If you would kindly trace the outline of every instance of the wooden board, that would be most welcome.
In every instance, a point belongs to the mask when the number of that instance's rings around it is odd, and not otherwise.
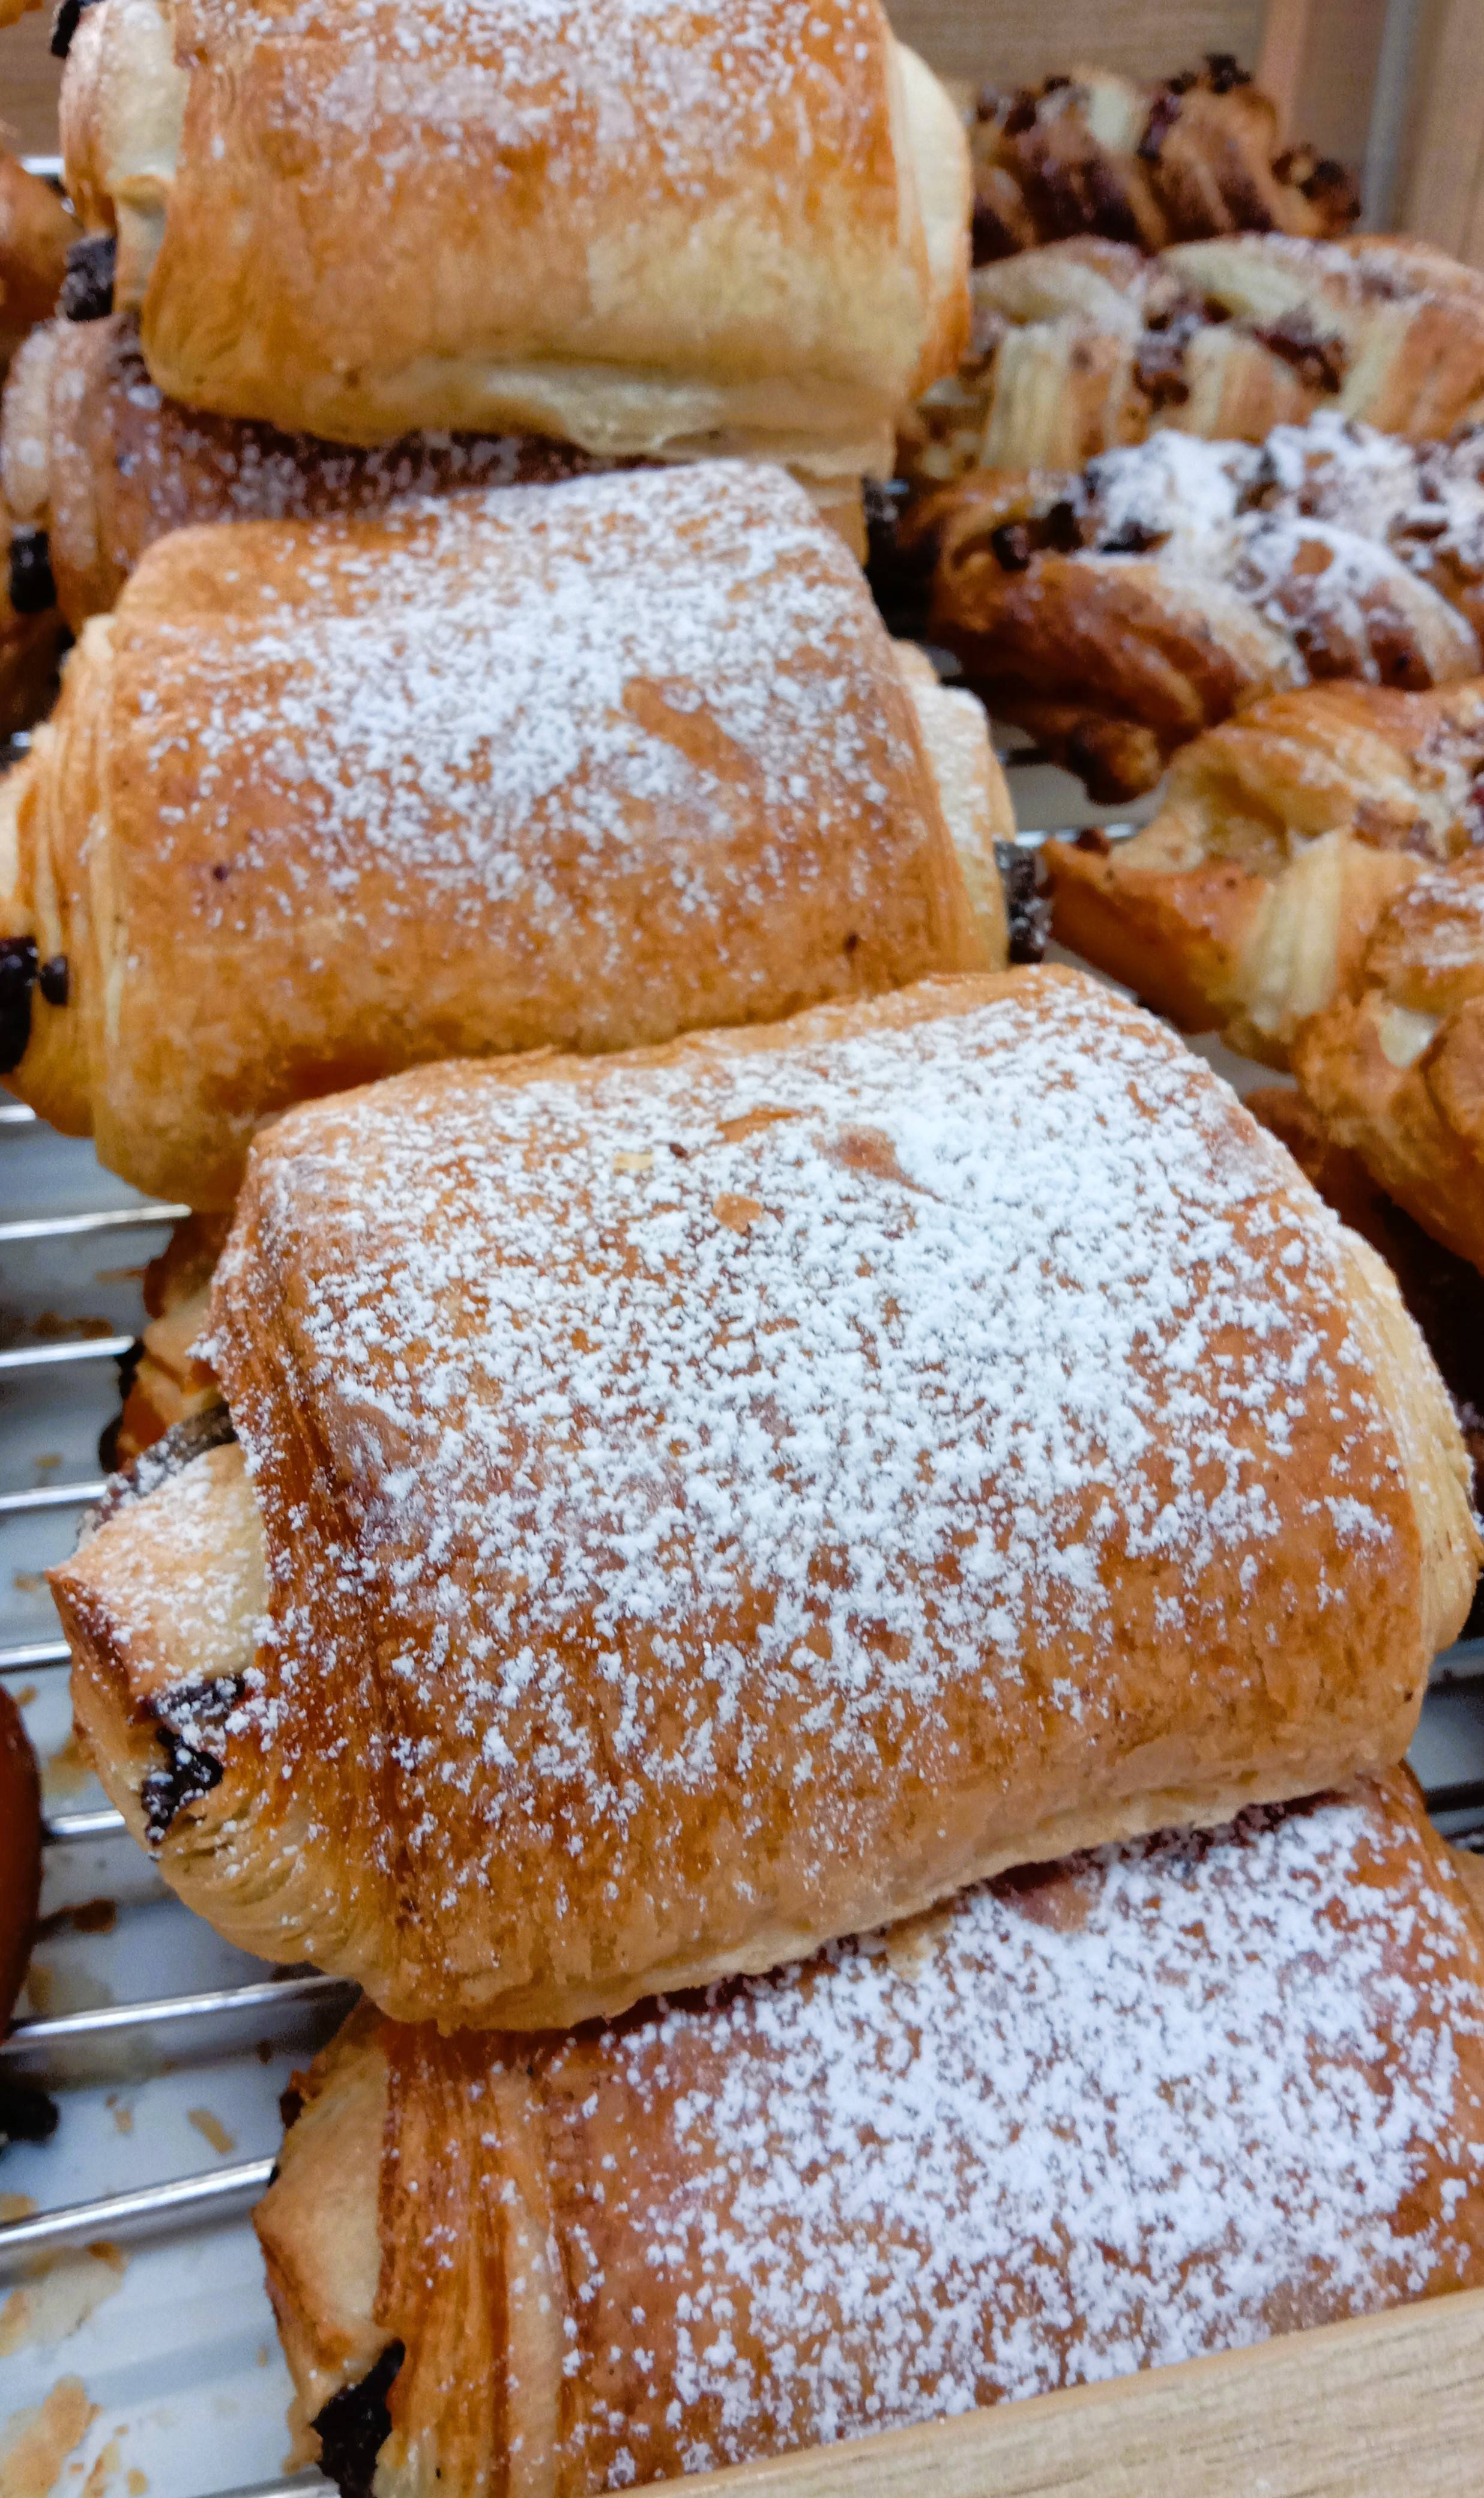
[[[0,120],[6,144],[21,154],[57,152],[56,104],[62,65],[49,52],[50,11],[49,6],[0,32]]]
[[[1475,2291],[1100,2386],[685,2481],[685,2498],[1471,2498],[1484,2487],[1484,2291]]]
[[[1250,64],[1258,53],[1264,18],[1263,0],[886,0],[895,31],[945,75],[1005,84],[1027,82],[1083,59],[1141,77],[1160,78],[1198,61],[1206,49],[1231,50]]]

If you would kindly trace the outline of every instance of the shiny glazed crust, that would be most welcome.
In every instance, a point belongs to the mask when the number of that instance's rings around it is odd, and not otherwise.
[[[118,300],[142,304],[144,352],[159,386],[186,403],[345,441],[376,443],[422,426],[553,433],[607,457],[751,449],[846,475],[881,464],[895,408],[958,358],[965,330],[967,144],[949,101],[922,64],[894,45],[877,0],[824,0],[804,35],[776,0],[662,24],[629,20],[620,5],[466,21],[455,37],[441,14],[333,4],[305,41],[271,2],[226,24],[210,11],[145,0],[105,0],[91,45],[69,69],[63,131],[70,176],[119,210],[126,179],[147,161],[150,189],[132,258],[148,277]],[[173,17],[177,71],[168,91],[151,68]],[[617,82],[622,125],[591,87],[596,66]],[[293,162],[295,217],[285,217],[276,165]]]
[[[1484,1938],[1465,1882],[1404,1775],[1203,1841],[1176,1840],[1051,1868],[816,1964],[564,2039],[439,2038],[359,2012],[298,2086],[302,2101],[256,2221],[294,2387],[295,2461],[344,2466],[334,2423],[357,2415],[383,2498],[437,2489],[498,2498],[567,2498],[818,2443],[1254,2340],[1484,2280],[1473,2125],[1484,2078],[1477,2001]],[[1385,2155],[1366,2199],[1336,2193],[1338,2165],[1369,2096],[1416,2121],[1410,2161]],[[1450,2004],[1457,2020],[1436,2088],[1421,2077]],[[1093,2245],[1089,2221],[1116,2205],[1119,2225]],[[1369,1980],[1385,2010],[1373,2022],[1361,2008]]]
[[[214,530],[179,530],[147,555],[113,616],[91,621],[69,667],[66,694],[12,791],[16,849],[0,861],[0,927],[69,960],[67,1004],[37,1001],[14,1088],[148,1189],[207,1209],[231,1204],[254,1125],[291,1102],[434,1057],[547,1046],[621,1047],[704,1024],[769,1019],[821,997],[868,993],[934,971],[998,967],[1006,933],[993,845],[1012,824],[982,712],[894,653],[857,567],[796,486],[775,469],[718,464],[465,497],[359,521],[236,525],[229,548]]]
[[[249,1454],[220,1449],[101,1528],[52,1579],[76,1660],[75,1706],[110,1792],[142,1832],[163,1745],[209,1754],[224,1775],[165,1817],[158,1862],[181,1896],[239,1942],[353,1974],[396,2016],[506,2026],[562,2024],[738,1969],[759,1970],[1015,1863],[1298,1793],[1401,1757],[1414,1726],[1428,1661],[1466,1616],[1478,1558],[1454,1412],[1386,1273],[1195,1060],[1095,984],[1062,973],[949,982],[623,1060],[436,1070],[291,1116],[261,1141],[213,1299],[211,1357]],[[810,1350],[857,1301],[869,1432],[847,1431],[837,1363]],[[458,1296],[421,1282],[424,1255],[490,1278],[511,1311],[486,1339]],[[449,1383],[471,1324],[496,1362],[532,1361],[489,1409]],[[652,1195],[689,1241],[670,1281],[651,1274],[640,1220]],[[605,1367],[630,1341],[653,1417],[635,1442]],[[1091,1259],[1110,1349],[1074,1355],[1085,1290],[1055,1275]],[[1063,1450],[1020,1494],[1016,1447]],[[1098,1451],[1131,1431],[1140,1456],[1110,1474]],[[528,1237],[551,1272],[526,1312]],[[654,1517],[667,1521],[665,1585],[650,1578]],[[267,1590],[284,1636],[254,1650]],[[424,1639],[453,1643],[431,1682],[419,1660]],[[360,1373],[407,1360],[407,1393]],[[757,1327],[755,1366],[734,1375],[734,1343]],[[1185,1482],[1185,1450],[1209,1450],[1216,1473]],[[395,1169],[395,1271],[382,1207]],[[395,1604],[361,1595],[391,1569]],[[919,1439],[928,1380],[941,1422]],[[1170,1523],[1141,1550],[1151,1501]],[[416,1593],[424,1552],[441,1593]],[[531,1160],[507,1160],[531,1119]]]
[[[1472,682],[1421,695],[1341,684],[1266,696],[1183,750],[1172,764],[1167,801],[1151,824],[1125,842],[1047,843],[1041,854],[1052,881],[1056,936],[1189,1031],[1220,1030],[1234,1048],[1285,1069],[1301,1027],[1348,989],[1381,915],[1427,865],[1458,856],[1484,834],[1476,794],[1484,757],[1484,683]]]

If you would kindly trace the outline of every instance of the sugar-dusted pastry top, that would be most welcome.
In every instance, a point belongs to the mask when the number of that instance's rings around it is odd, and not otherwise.
[[[10,894],[0,894],[0,934],[33,934],[40,961],[67,957],[65,1001],[37,992],[16,1082],[47,1117],[95,1134],[103,1157],[146,1188],[203,1206],[230,1206],[254,1124],[289,1103],[436,1057],[545,1046],[611,1049],[1004,959],[993,840],[1004,795],[981,712],[906,668],[883,629],[859,569],[796,483],[774,468],[721,462],[408,502],[377,516],[176,531],[157,544],[78,651],[55,722],[29,761]]]
[[[878,0],[210,0],[173,11],[176,87],[162,109],[159,0],[102,0],[105,13],[73,54],[63,99],[69,181],[122,214],[137,175],[158,201],[146,238],[125,237],[150,372],[174,399],[345,440],[374,442],[423,425],[553,432],[607,454],[772,446],[860,472],[905,395],[958,355],[965,312],[967,144],[945,94],[922,64],[896,47]]]
[[[1214,1837],[1163,1836],[980,1887],[927,1919],[834,1948],[814,1962],[556,2041],[446,2040],[360,2016],[313,2072],[258,2223],[305,2425],[336,2386],[399,2341],[376,2487],[402,2498],[433,2461],[453,2487],[524,2488],[513,2458],[529,2451],[554,2498],[574,2498],[898,2426],[1180,2360],[1484,2280],[1484,1952],[1474,1912],[1408,1782],[1396,1778],[1282,1812],[1255,1810]],[[320,2287],[330,2258],[343,2286],[332,2342]]]
[[[397,2016],[539,2026],[795,1951],[920,1906],[984,1872],[1178,1819],[1194,1822],[1400,1758],[1414,1725],[1426,1662],[1466,1613],[1476,1561],[1456,1423],[1389,1280],[1204,1067],[1149,1019],[1076,975],[951,981],[621,1059],[444,1066],[297,1110],[260,1137],[213,1294],[208,1348],[250,1466],[217,1453],[221,1568],[268,1571],[269,1613],[255,1650],[178,1630],[173,1587],[204,1621],[197,1529],[176,1549],[171,1485],[99,1531],[54,1580],[79,1660],[77,1702],[110,1788],[137,1814],[142,1771],[218,1691],[218,1728],[186,1735],[225,1775],[163,1838],[161,1870],[225,1932],[353,1972]]]

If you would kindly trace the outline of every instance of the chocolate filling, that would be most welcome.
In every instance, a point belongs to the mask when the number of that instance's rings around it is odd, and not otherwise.
[[[116,245],[114,235],[89,236],[68,247],[66,272],[59,300],[61,315],[72,321],[86,321],[106,317],[112,312]]]
[[[0,1074],[13,1073],[24,1057],[30,1040],[33,991],[38,977],[38,951],[34,939],[27,937],[0,938]]]
[[[864,499],[868,542],[867,578],[881,615],[897,639],[919,639],[928,622],[934,561],[934,547],[930,533],[913,544],[902,544],[901,527],[909,492],[903,481],[866,481]]]
[[[391,2429],[388,2396],[405,2356],[405,2347],[399,2340],[390,2343],[366,2377],[331,2397],[311,2424],[321,2443],[321,2469],[337,2483],[343,2498],[370,2498],[377,2458]]]
[[[40,966],[37,984],[45,1001],[55,1008],[64,1008],[68,1002],[70,990],[70,972],[68,958],[63,952],[50,957]]]
[[[156,1705],[155,1741],[163,1747],[167,1766],[146,1776],[140,1790],[150,1845],[160,1844],[178,1812],[188,1804],[201,1800],[222,1781],[225,1764],[219,1757],[188,1739],[175,1720],[176,1712],[189,1725],[193,1737],[200,1728],[222,1724],[240,1701],[245,1685],[242,1676],[229,1676],[177,1687]]]
[[[1343,385],[1349,358],[1342,338],[1318,332],[1306,308],[1296,308],[1276,323],[1254,329],[1253,335],[1260,344],[1290,367],[1308,388],[1337,395]]]
[[[9,592],[11,605],[17,617],[43,614],[56,605],[56,591],[49,559],[49,543],[46,530],[33,528],[16,528],[12,534],[9,552]]]
[[[66,59],[79,21],[86,9],[95,4],[95,0],[60,0],[52,20],[49,49],[57,59]]]
[[[1013,841],[995,841],[995,850],[1006,903],[1009,942],[1009,961],[1015,965],[1040,964],[1050,933],[1051,899],[1040,891],[1036,852]]]
[[[56,2129],[59,2113],[55,2102],[48,2094],[37,2086],[13,2077],[0,2077],[0,2147],[16,2142],[39,2144],[49,2140]]]

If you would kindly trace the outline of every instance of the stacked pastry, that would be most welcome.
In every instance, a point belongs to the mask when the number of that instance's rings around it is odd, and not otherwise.
[[[1328,410],[1416,438],[1444,437],[1479,413],[1484,398],[1484,277],[1439,251],[1412,241],[1372,237],[1327,243],[1266,234],[1177,245],[1150,258],[1129,244],[1086,239],[1051,244],[974,271],[971,348],[958,370],[926,393],[900,437],[898,471],[918,489],[945,484],[972,470],[1074,465],[1165,426],[1212,439],[1261,440],[1275,427]]]
[[[1275,431],[1261,446],[1201,442],[1170,431],[1093,460],[1084,471],[972,476],[924,504],[908,535],[932,571],[932,631],[961,655],[967,677],[994,708],[1084,776],[1095,794],[1115,801],[1153,786],[1174,750],[1260,693],[1339,677],[1414,691],[1468,678],[1479,670],[1479,585],[1484,579],[1484,429],[1472,427],[1448,443],[1409,443],[1331,414]]]
[[[111,601],[147,545],[183,523],[377,508],[398,495],[723,454],[784,462],[859,549],[862,476],[890,469],[895,420],[915,392],[954,366],[966,333],[968,151],[954,107],[920,60],[894,42],[878,0],[830,0],[805,14],[779,0],[722,0],[697,14],[579,0],[537,12],[515,0],[451,18],[435,0],[368,10],[343,0],[300,16],[273,4],[229,16],[178,0],[93,0],[72,31],[60,113],[68,187],[86,233],[74,251],[64,319],[34,342],[7,396],[0,464],[18,558],[39,576],[48,541],[58,596],[72,629]]]
[[[297,2396],[300,2454],[382,2487],[598,2488],[933,2416],[1484,2280],[1476,2110],[1484,2091],[1484,1929],[1395,1765],[1413,1731],[1429,1657],[1466,1612],[1478,1556],[1454,1413],[1379,1260],[1328,1214],[1282,1151],[1161,1027],[1077,974],[1027,972],[956,978],[636,1053],[433,1067],[291,1111],[258,1138],[210,1300],[206,1345],[225,1403],[151,1452],[53,1583],[76,1658],[76,1710],[108,1786],[177,1892],[237,1941],[357,1977],[371,2002],[307,2078],[261,2226]],[[1090,1846],[1058,1874],[995,1878]]]

